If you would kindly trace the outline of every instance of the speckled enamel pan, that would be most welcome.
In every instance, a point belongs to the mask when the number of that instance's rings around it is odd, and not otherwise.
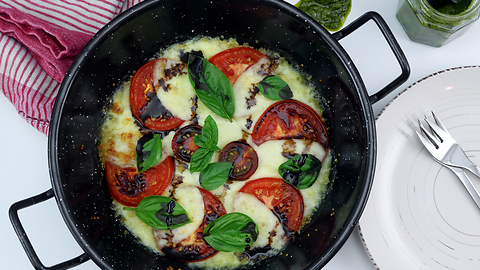
[[[375,120],[371,105],[392,91],[407,79],[410,71],[405,57],[383,19],[376,13],[367,13],[342,30],[332,34],[304,13],[286,2],[273,0],[147,0],[120,15],[98,32],[80,53],[62,83],[54,107],[49,133],[49,160],[52,188],[44,193],[14,204],[10,211],[12,222],[29,257],[36,269],[67,269],[91,258],[101,269],[191,269],[188,265],[150,252],[130,235],[116,218],[111,206],[111,197],[107,189],[98,157],[96,140],[102,116],[109,98],[120,83],[162,48],[200,35],[234,37],[241,43],[245,42],[255,47],[264,47],[281,53],[311,76],[322,98],[334,160],[330,190],[308,226],[294,238],[283,253],[251,268],[264,270],[283,269],[319,269],[329,261],[348,238],[358,221],[366,203],[372,183],[376,159]],[[54,196],[61,213],[69,229],[85,253],[78,257],[49,268],[45,268],[37,256],[18,218],[18,210]],[[397,58],[402,71],[398,78],[370,97],[355,66],[338,41],[347,35],[372,19],[381,30]]]

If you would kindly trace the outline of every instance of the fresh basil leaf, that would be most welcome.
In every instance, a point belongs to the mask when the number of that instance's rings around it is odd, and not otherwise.
[[[143,136],[137,143],[135,154],[136,154],[137,166],[139,172],[141,173],[145,171],[155,165],[161,160],[162,156],[162,146],[161,135],[157,134],[150,133]]]
[[[195,144],[201,148],[205,148],[212,151],[220,151],[221,149],[217,146],[218,140],[218,128],[216,123],[214,119],[213,119],[209,114],[205,120],[204,125],[202,128],[202,134],[197,135],[193,139]]]
[[[125,207],[125,209],[135,211],[136,216],[146,224],[156,229],[161,230],[172,229],[180,227],[188,223],[192,222],[188,216],[186,210],[172,199],[164,196],[154,195],[153,196],[149,196],[142,199],[136,208]]]
[[[194,137],[193,138],[195,144],[200,147],[192,156],[190,163],[190,172],[199,172],[203,170],[210,162],[212,158],[215,151],[220,151],[221,149],[217,146],[218,140],[218,128],[216,123],[214,119],[209,115],[208,115],[206,119],[202,128],[202,133]]]
[[[313,155],[309,154],[302,154],[296,156],[292,158],[280,165],[278,171],[282,178],[287,182],[293,185],[299,189],[305,189],[311,186],[316,180],[320,172],[322,166],[322,162]]]
[[[288,84],[280,77],[276,75],[269,75],[262,80],[259,84],[259,89],[262,94],[269,99],[274,100],[283,100],[292,98],[293,94]]]
[[[206,137],[212,144],[217,145],[218,141],[218,137],[219,135],[218,131],[218,127],[214,119],[209,115],[205,118],[204,125],[202,129],[202,135]]]
[[[167,228],[172,229],[183,225],[191,222],[185,210],[178,204],[172,199],[167,205],[167,207],[163,207],[155,213],[155,217],[160,221],[167,224]]]
[[[235,108],[235,103],[233,89],[227,76],[215,66],[202,57],[192,54],[188,55],[188,69],[189,79],[198,97],[205,105],[209,109],[219,116],[228,119],[231,123]]]
[[[204,231],[204,238],[206,242],[216,250],[227,252],[241,252],[249,248],[256,240],[258,236],[258,227],[250,217],[241,213],[234,212],[222,216],[214,220],[208,224]]]
[[[217,146],[209,141],[206,141],[201,137],[196,140],[195,141],[195,136],[194,138],[194,143],[198,146],[207,150],[212,151],[220,151],[221,149]],[[197,134],[196,138],[198,136]]]
[[[205,136],[200,135],[202,134],[198,134],[198,135],[193,137],[193,140],[196,145],[202,148],[209,148],[211,141]]]
[[[202,187],[207,190],[213,190],[223,185],[228,178],[230,174],[230,172],[233,167],[233,163],[229,162],[218,162],[214,163],[210,163],[201,171],[199,180]]]
[[[206,148],[198,148],[192,156],[191,160],[190,169],[191,172],[199,172],[203,170],[210,162],[214,154],[214,151],[212,151]]]

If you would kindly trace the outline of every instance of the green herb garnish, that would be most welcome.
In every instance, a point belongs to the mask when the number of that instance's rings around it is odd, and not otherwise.
[[[274,100],[283,100],[292,98],[293,94],[288,84],[280,77],[276,75],[271,75],[264,78],[259,84],[259,89],[262,94],[269,99]]]
[[[245,214],[233,212],[222,216],[214,220],[208,224],[204,231],[204,238],[206,242],[216,250],[227,252],[241,252],[247,249],[256,241],[258,234],[258,228],[254,221]]]
[[[205,105],[208,108],[213,112],[221,117],[225,118],[232,122],[232,118],[235,110],[235,103],[233,90],[229,80],[223,72],[204,58],[193,54],[189,54],[188,59],[188,73],[190,81],[195,90],[196,93],[199,98]]]
[[[174,229],[189,223],[192,222],[188,216],[184,208],[172,199],[164,196],[152,195],[154,196],[149,196],[142,199],[136,208],[125,207],[125,209],[135,211],[136,216],[146,224],[156,229],[161,230]]]
[[[293,185],[299,189],[305,189],[311,186],[316,180],[320,172],[322,166],[322,162],[313,155],[309,154],[302,154],[296,156],[292,158],[280,165],[278,171],[282,178],[287,182]]]
[[[199,172],[203,170],[210,162],[212,158],[215,151],[220,151],[221,149],[217,146],[218,140],[218,128],[216,123],[214,119],[209,115],[205,120],[204,126],[202,128],[202,134],[197,135],[193,137],[194,143],[201,148],[196,150],[191,159],[190,170],[192,172]]]
[[[199,172],[203,170],[210,162],[213,156],[214,152],[209,150],[205,148],[200,148],[196,150],[196,151],[192,156],[191,160],[190,169],[191,172]]]
[[[233,163],[229,162],[217,162],[215,163],[210,163],[201,171],[200,176],[200,183],[203,188],[207,190],[213,190],[219,187],[224,184],[230,175],[230,172],[233,167]]]
[[[141,173],[145,171],[155,165],[161,160],[162,156],[162,146],[161,135],[157,134],[150,133],[143,136],[137,143],[135,154],[136,154],[137,166],[138,171]]]

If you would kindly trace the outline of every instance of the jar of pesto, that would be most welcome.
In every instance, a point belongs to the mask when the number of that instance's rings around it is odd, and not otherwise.
[[[439,47],[445,44],[463,34],[471,24],[479,18],[479,14],[480,0],[400,0],[397,14],[397,18],[411,40],[433,46]]]

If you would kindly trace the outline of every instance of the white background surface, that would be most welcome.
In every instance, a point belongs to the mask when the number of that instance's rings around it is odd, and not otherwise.
[[[8,209],[15,202],[41,193],[51,188],[47,158],[47,137],[29,125],[19,116],[14,108],[4,96],[0,94],[0,184],[0,227],[1,231],[0,260],[2,269],[33,269],[12,227],[8,217]],[[398,94],[411,84],[428,75],[437,71],[457,66],[480,65],[480,22],[475,23],[464,35],[441,48],[436,48],[412,42],[407,36],[395,17],[398,1],[390,0],[353,0],[353,7],[347,20],[347,24],[367,11],[375,11],[380,13],[390,27],[405,53],[410,63],[411,73],[409,80],[384,99],[373,105],[376,114]],[[41,260],[47,267],[77,256],[83,253],[69,232],[61,216],[54,200],[51,199],[43,203],[20,211],[20,218]],[[374,93],[399,75],[399,68],[388,46],[373,22],[369,22],[353,34],[340,41],[357,66],[370,93]],[[356,230],[352,235],[339,252],[324,268],[328,270],[352,270],[375,270],[365,250]],[[91,260],[73,269],[85,269],[94,270],[98,268]]]

